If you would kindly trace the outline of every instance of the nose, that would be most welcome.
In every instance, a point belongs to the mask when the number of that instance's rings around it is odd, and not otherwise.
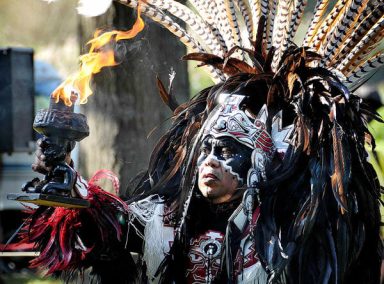
[[[212,167],[213,168],[218,168],[220,165],[220,163],[215,156],[212,153],[208,155],[204,162],[205,165],[208,166]]]

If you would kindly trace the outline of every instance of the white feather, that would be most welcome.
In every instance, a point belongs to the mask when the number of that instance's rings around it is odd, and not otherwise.
[[[78,13],[80,14],[88,17],[92,17],[100,15],[106,12],[109,7],[111,6],[112,2],[112,0],[80,0],[77,9]]]

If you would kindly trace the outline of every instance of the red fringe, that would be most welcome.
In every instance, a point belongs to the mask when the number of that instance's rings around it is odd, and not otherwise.
[[[32,268],[47,269],[47,275],[55,273],[56,274],[65,271],[72,273],[90,266],[89,261],[89,256],[102,245],[120,242],[122,237],[122,227],[119,221],[119,215],[123,214],[127,214],[128,207],[126,203],[118,197],[103,190],[94,183],[102,177],[111,178],[116,190],[118,183],[117,178],[108,171],[103,170],[98,172],[89,184],[89,195],[88,199],[91,204],[91,208],[81,209],[70,209],[59,207],[40,207],[34,210],[30,211],[31,215],[27,220],[20,235],[21,239],[21,243],[35,243],[35,248],[40,250],[40,255],[30,262]],[[92,233],[88,234],[84,232],[85,228],[91,228]],[[82,235],[87,235],[83,239],[79,233],[83,228]]]

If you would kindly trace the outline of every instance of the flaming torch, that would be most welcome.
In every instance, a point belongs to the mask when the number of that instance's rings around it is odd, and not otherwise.
[[[68,78],[51,94],[50,105],[48,109],[40,110],[36,115],[33,126],[36,131],[44,136],[42,142],[44,146],[43,151],[46,158],[47,166],[52,166],[52,171],[46,175],[44,180],[40,181],[37,177],[23,185],[22,191],[26,193],[10,194],[6,197],[9,199],[41,205],[69,207],[85,207],[89,206],[89,202],[84,199],[78,198],[74,192],[74,187],[77,175],[71,166],[65,163],[65,159],[68,152],[72,150],[76,142],[81,140],[89,135],[89,130],[86,118],[83,114],[73,112],[75,102],[82,104],[86,103],[89,96],[92,95],[91,82],[92,76],[97,73],[104,67],[117,65],[114,56],[113,43],[123,39],[130,39],[136,36],[144,27],[144,23],[140,16],[140,10],[138,7],[138,15],[136,21],[131,30],[127,31],[113,31],[102,33],[98,31],[94,34],[94,39],[88,42],[90,46],[89,53],[85,54],[80,57],[80,70]]]
[[[76,141],[80,141],[89,135],[89,129],[85,115],[74,112],[74,104],[78,98],[78,94],[72,91],[70,99],[72,104],[68,106],[60,99],[57,103],[55,98],[51,96],[49,108],[40,110],[36,115],[34,121],[33,126],[36,131],[44,136],[42,140],[43,147],[43,152],[46,157],[46,165],[52,167],[52,171],[47,174],[43,180],[36,178],[24,184],[21,190],[26,193],[17,194],[8,194],[8,199],[32,203],[40,205],[71,207],[85,207],[89,206],[89,201],[72,197],[77,174],[65,161],[67,153],[73,149]]]

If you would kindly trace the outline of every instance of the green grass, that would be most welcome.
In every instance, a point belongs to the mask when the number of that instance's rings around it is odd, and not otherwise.
[[[9,275],[1,276],[1,280],[3,280],[3,283],[10,284],[61,284],[64,283],[60,280],[49,278],[41,277],[31,274],[18,274],[14,273]]]

